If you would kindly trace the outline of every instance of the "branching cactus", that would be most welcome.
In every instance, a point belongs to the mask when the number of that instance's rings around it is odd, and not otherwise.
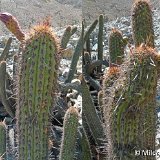
[[[18,85],[17,110],[17,116],[18,138],[18,159],[31,159],[29,160],[37,159],[41,160],[48,159],[48,145],[49,123],[49,113],[54,101],[55,93],[56,89],[58,57],[57,55],[59,48],[57,44],[57,40],[49,24],[45,23],[38,26],[34,27],[28,37],[25,41],[25,47],[24,47],[20,64],[20,69]]]
[[[6,127],[4,123],[2,122],[0,122],[0,160],[1,158],[5,160],[6,160]]]
[[[74,27],[68,26],[64,32],[64,33],[61,39],[61,48],[65,49],[66,48],[69,41],[72,35],[77,31],[77,27]]]
[[[110,66],[115,65],[113,64],[117,64],[119,65],[123,62],[124,54],[124,49],[126,44],[123,38],[122,34],[119,30],[114,28],[113,30],[112,28],[112,30],[109,37],[109,46],[110,62]]]
[[[65,81],[65,83],[69,83],[73,80],[75,72],[76,72],[76,67],[80,56],[83,49],[83,43],[84,29],[84,25],[82,21],[82,30],[81,35],[78,41],[73,54],[72,57],[72,59],[68,75]],[[73,31],[76,29],[72,30],[72,33],[74,33]]]
[[[79,115],[77,109],[72,106],[73,107],[70,107],[67,111],[65,115],[64,120],[63,135],[62,140],[60,152],[60,160],[73,160],[75,156],[76,141],[78,133],[77,134],[78,128],[78,123]]]
[[[135,42],[135,46],[137,47],[143,43],[144,43],[153,48],[154,48],[154,33],[152,19],[152,13],[151,8],[147,0],[137,0],[133,6],[132,13],[132,22],[133,34],[133,38]]]
[[[142,159],[149,160],[155,159],[155,157],[150,156],[146,157],[141,155],[136,157],[135,150],[155,150],[155,144],[156,122],[156,104],[155,100],[156,94],[158,61],[159,57],[157,53],[152,49],[145,46],[141,46],[135,49],[130,61],[127,61],[119,68],[109,72],[105,76],[103,84],[103,93],[104,99],[103,106],[107,139],[108,141],[108,146],[107,148],[108,152],[109,160],[112,160],[115,156],[117,160],[122,159],[138,160]]]

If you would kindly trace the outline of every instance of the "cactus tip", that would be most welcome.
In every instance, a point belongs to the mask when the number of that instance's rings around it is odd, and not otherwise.
[[[116,66],[113,66],[109,68],[109,73],[108,77],[110,75],[114,75],[120,72],[120,68]]]
[[[7,22],[9,19],[10,18],[13,16],[11,14],[7,12],[2,12],[4,13],[0,13],[0,19],[3,23],[7,23]]]
[[[78,115],[79,114],[77,108],[76,108],[73,106],[71,106],[68,110],[69,113],[73,114],[77,114]]]
[[[53,30],[51,26],[51,24],[49,20],[49,18],[45,19],[42,23],[38,23],[40,24],[34,26],[31,28],[29,33],[26,39],[26,43],[30,43],[32,40],[33,39],[37,39],[39,37],[47,34],[52,40],[56,46],[57,52],[59,51],[59,41]]]

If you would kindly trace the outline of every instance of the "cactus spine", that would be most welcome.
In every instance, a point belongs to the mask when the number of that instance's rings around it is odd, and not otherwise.
[[[70,107],[67,111],[64,118],[64,123],[63,134],[61,146],[60,155],[60,160],[73,160],[75,156],[75,148],[77,136],[78,124],[78,112],[76,108],[72,107]]]
[[[4,123],[2,122],[0,122],[0,159],[3,158],[5,160],[6,160],[6,127]]]
[[[154,33],[152,19],[152,12],[149,3],[145,0],[137,0],[133,6],[132,15],[132,22],[133,34],[133,38],[135,42],[135,46],[137,47],[143,43],[147,44],[146,45],[151,47],[154,48]]]
[[[106,131],[108,142],[108,150],[109,160],[113,159],[113,157],[118,157],[115,159],[126,159],[137,160],[141,159],[150,160],[156,158],[151,156],[146,157],[140,156],[135,156],[135,150],[155,150],[155,143],[156,121],[156,105],[155,98],[156,94],[157,76],[157,54],[154,50],[150,48],[145,46],[141,46],[135,50],[131,58],[130,62],[127,62],[116,71],[114,72],[114,76],[105,75],[105,79],[103,83],[104,107],[103,105],[106,127]],[[112,78],[116,78],[116,81],[112,81],[111,77]],[[109,84],[108,82],[113,82]]]
[[[23,159],[27,160],[37,159],[41,160],[48,159],[48,145],[49,123],[49,113],[54,101],[56,87],[57,73],[57,67],[58,63],[57,58],[58,48],[57,41],[53,32],[51,28],[45,23],[38,26],[34,27],[29,36],[28,39],[26,39],[20,64],[21,68],[20,69],[18,87],[17,117],[18,135],[18,155],[19,155],[18,159]]]
[[[112,28],[112,30],[109,37],[109,46],[110,62],[110,66],[115,64],[119,64],[118,65],[122,63],[123,62],[124,54],[124,50],[125,44],[123,39],[122,34],[119,30],[114,28],[113,30]]]

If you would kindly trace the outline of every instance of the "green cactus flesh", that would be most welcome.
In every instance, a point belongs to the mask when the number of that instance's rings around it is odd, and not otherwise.
[[[48,145],[49,123],[49,116],[50,110],[54,101],[56,85],[57,71],[57,58],[58,48],[55,36],[52,31],[50,27],[44,24],[34,28],[25,43],[25,47],[22,54],[21,64],[20,62],[21,67],[19,75],[18,96],[18,104],[17,111],[18,125],[17,123],[18,129],[18,134],[19,150],[18,148],[19,159],[24,160],[31,160],[36,159],[43,160],[48,158]]]
[[[62,140],[60,152],[60,160],[73,160],[75,156],[75,148],[77,136],[78,124],[78,112],[76,108],[72,107],[70,107],[67,111],[65,115],[64,122],[64,127]]]
[[[76,69],[79,58],[83,49],[83,44],[84,46],[83,42],[84,32],[84,26],[82,22],[82,28],[81,35],[79,39],[75,48],[75,50],[73,54],[70,67],[68,75],[65,81],[65,83],[69,83],[73,80],[75,72],[76,72]]]
[[[84,128],[82,131],[82,138],[81,142],[82,150],[82,159],[85,160],[91,160],[92,158],[91,149],[87,135],[85,132]]]
[[[135,156],[135,150],[155,150],[155,143],[156,121],[156,105],[155,98],[156,94],[157,76],[157,53],[149,47],[142,46],[136,49],[131,57],[130,63],[128,61],[119,68],[119,72],[114,72],[117,74],[107,75],[106,73],[103,85],[103,89],[104,101],[103,108],[106,126],[106,133],[108,141],[108,150],[109,160],[110,160],[115,156],[117,160],[121,159],[140,160],[140,159],[151,160],[155,158],[150,156],[146,157],[140,156]],[[114,79],[114,81],[111,80]]]
[[[68,43],[70,38],[72,34],[71,32],[72,30],[71,26],[68,26],[64,32],[64,33],[61,40],[61,48],[65,49],[67,47],[67,43]]]
[[[88,86],[85,80],[83,78],[81,84],[82,88],[82,100],[83,98],[82,105],[82,113],[85,115],[86,119],[82,119],[82,121],[83,121],[87,120],[86,121],[92,133],[92,135],[95,141],[99,147],[103,147],[105,140],[105,136],[103,128],[103,124],[100,119],[98,115],[94,104],[91,96],[89,90]]]
[[[7,159],[5,158],[6,156],[6,128],[3,122],[0,122],[0,158],[2,158]]]
[[[77,31],[77,27],[74,27],[68,26],[65,30],[62,36],[61,41],[61,45],[60,45],[62,49],[65,49],[66,48],[69,41],[72,35]]]
[[[113,64],[121,64],[123,61],[124,53],[124,49],[125,45],[123,39],[122,34],[119,30],[115,29],[112,29],[112,30],[109,37],[109,46],[110,62],[110,67]]]
[[[143,43],[144,43],[153,48],[154,48],[154,34],[152,18],[152,12],[149,3],[145,0],[139,0],[133,5],[132,16],[132,22],[133,34],[133,38],[135,42],[135,46],[137,46],[137,47]]]
[[[99,25],[98,40],[98,60],[101,60],[102,62],[103,58],[103,31],[104,23],[104,19],[103,15],[100,15],[99,18]],[[101,71],[102,67],[102,65],[98,67],[98,70]]]

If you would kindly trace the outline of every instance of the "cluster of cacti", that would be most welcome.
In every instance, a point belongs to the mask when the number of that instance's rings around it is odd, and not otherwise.
[[[154,36],[151,11],[148,2],[141,0],[135,3],[133,9],[132,16],[133,36],[135,43],[135,48],[128,58],[123,59],[124,63],[119,67],[111,67],[105,74],[103,85],[103,96],[104,100],[103,107],[103,111],[105,122],[105,127],[108,141],[107,150],[108,156],[110,160],[114,158],[119,159],[131,159],[133,160],[146,159],[148,160],[155,159],[155,155],[145,156],[141,153],[138,157],[135,153],[136,150],[142,151],[143,150],[155,150],[156,119],[156,90],[158,75],[158,66],[159,57],[158,53],[154,49]]]
[[[128,61],[120,67],[118,71],[115,71],[114,75],[105,74],[104,87],[104,106],[103,106],[106,124],[106,131],[109,142],[108,147],[108,151],[110,159],[117,156],[117,159],[136,159],[135,150],[144,150],[146,149],[155,150],[155,144],[156,122],[156,108],[155,104],[156,100],[155,98],[156,94],[157,76],[157,53],[154,52],[154,50],[145,46],[140,47],[136,48],[129,62]],[[108,85],[108,81],[111,81],[112,75],[116,77],[116,81],[113,82],[111,86]]]
[[[6,124],[11,124],[16,139],[17,148],[13,152],[14,156],[10,155],[6,147],[6,137],[10,136],[6,130],[4,123],[0,122],[0,158],[11,160],[7,157],[15,157],[19,160],[38,160],[46,160],[50,158],[62,160],[71,160],[76,159],[81,160],[102,160],[107,159],[126,160],[150,160],[156,158],[153,156],[135,156],[135,150],[155,150],[156,118],[156,91],[160,60],[160,56],[154,49],[154,34],[151,10],[148,2],[144,0],[139,0],[134,3],[132,14],[132,18],[133,38],[135,43],[135,47],[131,53],[126,53],[125,48],[129,40],[123,37],[122,33],[117,29],[112,29],[109,38],[109,59],[106,65],[103,54],[104,36],[104,17],[102,15],[90,25],[86,31],[83,22],[81,34],[72,56],[70,68],[67,77],[63,83],[58,82],[58,65],[61,57],[65,57],[68,43],[72,35],[77,31],[77,27],[68,26],[61,38],[60,45],[52,28],[48,20],[32,28],[28,35],[24,33],[15,17],[7,13],[0,13],[0,20],[5,23],[6,27],[12,32],[21,43],[19,52],[14,57],[13,75],[11,78],[6,69],[7,59],[11,57],[9,53],[12,38],[9,39],[3,52],[0,56],[0,101],[3,105],[3,109],[0,108],[0,121],[2,116],[14,118]],[[92,52],[90,42],[90,36],[98,24],[98,42],[97,56],[96,60],[92,60]],[[82,106],[80,114],[77,108],[73,106],[71,98],[66,97],[71,90],[76,90],[82,97]],[[78,62],[82,55],[82,75],[79,76],[80,82],[71,83],[75,76]],[[12,134],[12,143],[15,137]],[[55,126],[60,127],[55,130]],[[16,65],[17,61],[19,65]]]
[[[13,78],[16,77],[16,85],[14,84],[18,93],[16,99],[17,99],[16,106],[16,116],[17,122],[16,124],[17,128],[16,132],[18,144],[17,154],[19,159],[48,159],[50,154],[49,149],[49,142],[49,138],[51,127],[52,110],[58,87],[57,86],[57,75],[58,65],[60,58],[60,48],[58,45],[57,39],[48,21],[44,21],[43,24],[36,26],[32,29],[28,35],[23,35],[23,42],[20,47],[21,47],[20,51],[22,55],[20,58],[18,54],[13,57],[19,58],[19,66],[14,65],[14,73]],[[11,40],[10,38],[0,58],[1,62],[0,67],[1,82],[0,89],[2,103],[9,116],[13,118],[15,117],[15,111],[10,104],[8,98],[6,91],[6,74],[7,74],[5,61],[8,57]],[[3,13],[1,15],[1,19],[6,25],[9,30],[20,40],[22,40],[18,37],[20,28],[16,28],[18,24],[17,20],[9,14]],[[61,43],[64,49],[65,49],[71,35],[74,34],[77,28],[73,28],[68,38],[62,38]],[[77,120],[77,126],[78,124],[78,118]],[[74,77],[69,77],[72,79]],[[72,121],[71,126],[72,128]]]

